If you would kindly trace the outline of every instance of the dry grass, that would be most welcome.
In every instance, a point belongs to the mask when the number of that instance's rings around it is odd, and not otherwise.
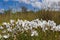
[[[38,12],[34,13],[33,12],[28,12],[28,13],[21,13],[21,12],[17,12],[18,13],[12,14],[12,13],[5,13],[5,14],[0,14],[0,26],[2,24],[2,22],[9,22],[10,19],[18,20],[17,19],[22,19],[22,20],[32,20],[37,18],[41,19],[41,18],[45,20],[54,20],[57,24],[60,24],[60,12],[55,12],[55,11],[45,11],[44,9],[43,11],[38,11]],[[22,34],[19,34],[16,36],[17,38],[16,40],[60,40],[60,32],[53,32],[54,31],[48,30],[49,31],[43,32],[41,29],[38,28],[37,30],[39,32],[39,36],[36,37],[34,36],[34,37],[31,37],[29,33],[26,32]],[[5,40],[14,40],[14,38],[11,37],[7,39],[5,39]],[[26,34],[26,35],[25,34]],[[4,39],[3,40],[4,40]]]

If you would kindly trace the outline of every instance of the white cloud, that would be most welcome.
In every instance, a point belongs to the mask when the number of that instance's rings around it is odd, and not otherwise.
[[[31,3],[31,4],[33,7],[42,8],[42,3],[40,2],[34,2],[36,3]]]
[[[39,0],[15,0],[13,1],[17,1],[21,3],[22,2],[28,4],[30,4],[34,7],[41,8],[42,4],[43,3],[39,2]]]
[[[60,0],[45,0],[43,1],[52,2],[56,2],[60,1]]]
[[[22,2],[28,4],[30,3],[30,0],[12,0],[15,1]]]
[[[30,4],[34,7],[41,8],[42,3],[40,2],[38,1],[40,0],[11,0],[14,1],[18,1],[19,3],[23,3],[22,2],[26,4]],[[8,0],[3,0],[6,1],[10,1]]]
[[[12,13],[19,12],[23,11],[22,10],[21,8],[13,8],[12,11]]]
[[[14,1],[18,1],[20,4],[22,2],[26,4],[30,4],[34,7],[42,9],[40,8],[47,8],[45,9],[49,8],[56,9],[58,8],[59,10],[60,6],[60,0],[42,0],[42,2],[41,2],[38,0],[11,0]],[[8,0],[3,0],[6,1],[10,1]]]
[[[14,1],[18,1],[19,3],[23,3],[22,2],[26,4],[30,4],[34,7],[42,9],[41,8],[49,9],[47,8],[56,9],[60,9],[60,0],[42,0],[42,2],[41,2],[38,0],[11,0]],[[3,0],[6,1],[10,1],[8,0]]]
[[[23,2],[27,4],[30,4],[30,0],[21,0],[21,2]]]
[[[4,9],[0,9],[0,13],[4,13]]]
[[[47,8],[45,9],[50,8],[52,10],[60,10],[60,0],[43,0],[43,2],[42,2],[44,6],[44,8]]]

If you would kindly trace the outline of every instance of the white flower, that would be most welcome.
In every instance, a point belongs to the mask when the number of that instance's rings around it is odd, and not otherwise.
[[[12,32],[12,29],[10,28],[8,28],[7,31]]]
[[[15,21],[11,19],[10,22],[12,25]]]
[[[50,30],[55,31],[57,26],[54,26],[50,28],[52,29]]]
[[[6,33],[6,30],[3,30],[2,33]]]
[[[0,29],[4,29],[1,25],[0,28]]]
[[[6,24],[6,28],[10,28],[10,24],[8,24],[10,23]]]
[[[3,35],[3,39],[4,37],[5,39],[10,37],[8,36],[10,35]]]
[[[48,25],[51,26],[56,26],[56,23],[54,21],[48,20]]]
[[[56,31],[60,31],[60,25],[57,25],[55,29]]]
[[[7,25],[7,23],[5,22],[3,22],[2,25]]]
[[[21,20],[18,19],[18,21],[16,23],[15,20],[10,20],[10,23],[4,22],[2,24],[3,26],[0,26],[0,29],[3,29],[2,32],[3,33],[9,32],[16,33],[18,30],[19,32],[22,31],[22,33],[25,31],[31,30],[31,36],[38,36],[38,32],[34,30],[33,29],[33,28],[37,29],[37,27],[43,28],[42,29],[45,33],[45,30],[48,30],[49,29],[53,31],[60,31],[60,25],[57,25],[56,27],[56,23],[54,21],[48,20],[48,22],[45,20],[40,19],[42,20],[40,20],[38,19],[30,21],[24,20],[25,21]],[[8,38],[10,36],[8,35],[3,35],[4,38]],[[6,30],[5,28],[4,30],[4,25],[6,28]],[[14,25],[14,29],[13,27]],[[1,35],[0,34],[0,36],[1,36]]]
[[[25,22],[22,22],[22,27],[26,26],[25,25]]]
[[[37,31],[33,30],[32,29],[31,36],[38,36],[38,35]]]

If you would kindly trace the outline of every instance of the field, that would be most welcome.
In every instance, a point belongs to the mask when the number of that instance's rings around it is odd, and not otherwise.
[[[57,23],[57,25],[60,24],[60,12],[59,11],[45,11],[45,10],[42,10],[37,12],[32,12],[31,10],[30,12],[16,12],[16,13],[11,13],[11,12],[9,12],[8,11],[3,14],[0,14],[0,25],[2,25],[3,22],[10,22],[10,19],[16,20],[15,21],[17,21],[17,19],[28,20],[30,21],[39,18],[40,19],[46,20],[47,22],[48,20],[52,20]],[[17,32],[19,34],[15,35],[15,37],[9,37],[10,38],[4,39],[3,37],[1,40],[60,40],[60,32],[59,31],[55,31],[54,32],[50,30],[48,30],[44,32],[44,31],[43,32],[41,28],[38,28],[33,30],[37,30],[38,33],[38,36],[30,36],[30,31],[28,30],[28,31],[24,31],[24,33]],[[16,38],[15,37],[16,37]]]

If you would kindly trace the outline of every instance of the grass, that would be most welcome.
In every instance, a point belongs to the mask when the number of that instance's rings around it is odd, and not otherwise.
[[[41,18],[45,20],[53,20],[58,24],[60,24],[60,12],[58,10],[57,12],[53,11],[48,11],[42,10],[44,11],[39,11],[35,13],[31,12],[24,13],[18,12],[14,14],[8,12],[4,14],[0,14],[0,24],[1,26],[2,22],[9,22],[11,18],[12,19],[16,20],[19,19],[26,20],[30,20],[30,21],[34,19],[38,19],[37,18],[41,19]],[[45,32],[42,31],[41,28],[37,28],[39,29],[35,29],[37,30],[39,35],[37,36],[30,37],[32,36],[30,36],[30,32],[26,32],[26,31],[23,33],[19,33],[18,31],[18,35],[17,33],[16,38],[12,37],[8,38],[9,39],[4,39],[4,38],[1,40],[60,40],[60,32],[55,32],[57,31],[53,32],[54,31],[49,30]]]
[[[30,33],[31,32],[27,32],[25,31],[24,33],[20,33],[15,36],[17,38],[11,37],[7,39],[2,39],[5,40],[15,40],[13,39],[18,40],[60,40],[60,32],[55,32],[57,31],[54,32],[50,30],[49,30],[45,32],[44,32],[39,28],[35,30],[39,31],[38,32],[38,36],[32,36],[31,38]]]

